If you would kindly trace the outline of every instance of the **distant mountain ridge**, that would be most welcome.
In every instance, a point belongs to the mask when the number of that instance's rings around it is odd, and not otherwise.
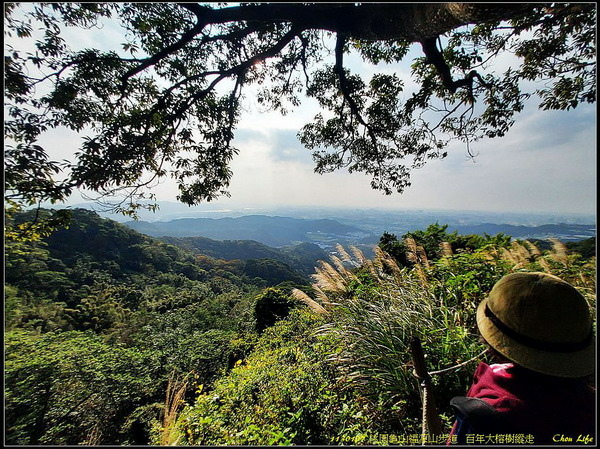
[[[239,285],[275,285],[289,280],[298,284],[308,284],[317,260],[329,257],[317,246],[306,242],[293,247],[279,249],[271,248],[256,242],[219,242],[197,237],[185,239],[171,238],[160,239],[137,231],[113,220],[102,218],[95,212],[84,209],[74,209],[69,227],[59,228],[43,240],[45,248],[52,259],[51,266],[59,270],[53,276],[69,276],[61,271],[77,266],[87,266],[88,275],[90,271],[101,271],[103,276],[122,280],[131,276],[150,275],[155,277],[165,273],[178,273],[195,280],[205,280],[213,277],[226,278]],[[16,223],[32,220],[35,212],[27,211],[16,215]],[[12,281],[17,283],[16,276]]]
[[[344,245],[353,244],[365,248],[376,244],[383,232],[391,232],[401,237],[404,233],[427,227],[400,221],[391,216],[389,220],[369,221],[369,216],[346,223],[343,218],[327,219],[323,218],[315,219],[260,215],[249,215],[240,217],[210,218],[185,218],[162,222],[128,221],[125,225],[141,233],[156,237],[201,237],[218,241],[255,241],[272,248],[292,246],[307,242],[315,244],[330,251],[337,243]],[[501,224],[486,222],[462,224],[440,221],[449,224],[449,232],[456,231],[460,234],[496,235],[500,233],[520,239],[545,239],[554,237],[564,241],[576,241],[596,236],[596,225],[565,223],[535,225]],[[202,248],[210,252],[212,246],[207,244]],[[247,245],[236,249],[244,251],[250,249]],[[225,250],[221,245],[218,252]],[[259,252],[267,251],[263,247]],[[221,252],[221,257],[228,257]]]
[[[566,224],[562,223],[556,224],[548,224],[537,226],[511,225],[506,224],[483,223],[475,225],[450,225],[448,229],[450,232],[457,231],[460,235],[475,234],[481,235],[485,234],[494,235],[501,233],[517,238],[524,239],[534,239],[557,238],[564,241],[579,240],[596,236],[596,225]]]
[[[329,219],[318,219],[310,220],[295,218],[259,215],[249,215],[236,218],[198,218],[180,219],[164,222],[128,221],[125,225],[139,232],[155,237],[204,237],[215,240],[253,240],[272,247],[288,246],[306,242],[326,244],[337,241],[355,240],[374,236],[360,227],[342,224],[335,220]]]

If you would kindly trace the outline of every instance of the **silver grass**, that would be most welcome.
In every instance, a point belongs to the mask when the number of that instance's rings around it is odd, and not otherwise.
[[[326,309],[311,298],[304,292],[298,289],[292,289],[291,296],[307,305],[310,309],[319,314],[327,314],[328,312]]]

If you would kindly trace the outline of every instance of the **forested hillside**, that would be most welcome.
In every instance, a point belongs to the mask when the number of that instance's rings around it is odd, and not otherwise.
[[[7,241],[5,281],[7,421],[7,442],[14,444],[72,444],[84,442],[96,434],[97,441],[108,444],[148,443],[153,422],[160,414],[169,375],[194,371],[199,381],[206,383],[225,370],[250,347],[255,336],[254,306],[261,289],[287,281],[289,286],[281,287],[285,292],[309,280],[275,259],[225,261],[195,254],[138,233],[116,222],[99,218],[94,212],[75,209],[69,229],[60,229],[38,242]],[[34,212],[15,216],[16,223],[31,219]]]
[[[221,259],[229,260],[270,259],[276,260],[286,264],[306,275],[311,275],[318,260],[327,258],[327,253],[317,245],[307,242],[288,247],[274,248],[252,240],[230,240],[220,241],[202,237],[161,237],[160,240],[189,250],[198,253]]]
[[[411,372],[408,342],[413,335],[421,337],[431,370],[446,368],[477,355],[482,349],[474,327],[474,308],[503,274],[519,270],[549,271],[575,284],[595,307],[596,261],[589,242],[570,249],[557,240],[545,247],[500,234],[494,236],[458,235],[437,224],[401,237],[384,233],[371,261],[356,248],[338,246],[336,255],[317,263],[310,279],[283,262],[268,258],[223,260],[149,237],[86,210],[73,210],[70,227],[33,240],[20,240],[11,232],[5,242],[5,441],[9,444],[163,444],[195,445],[344,444],[386,444],[392,435],[398,442],[419,443],[421,408],[418,386]],[[434,378],[435,390],[446,432],[452,421],[448,400],[465,392],[471,377],[471,365]],[[6,218],[9,230],[29,225],[37,212],[29,212]],[[315,256],[314,247],[299,246],[307,258]]]

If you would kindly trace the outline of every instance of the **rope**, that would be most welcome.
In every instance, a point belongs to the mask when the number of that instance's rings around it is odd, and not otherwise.
[[[427,421],[428,411],[427,407],[428,401],[428,388],[427,381],[425,381],[421,384],[422,388],[423,396],[422,400],[423,408],[422,420],[423,438],[422,445],[426,444],[424,436],[428,434],[429,430]]]
[[[429,387],[431,387],[430,381],[431,379],[429,376],[425,377],[418,376],[414,370],[413,375],[416,379],[420,381],[419,385],[421,394],[422,406],[422,436],[423,438],[422,445],[426,445],[425,435],[427,435],[429,430],[428,421],[428,409],[429,397],[428,399],[429,391]]]
[[[458,369],[478,359],[483,356],[488,351],[487,347],[485,350],[468,360],[459,364],[443,369],[436,371],[429,372],[429,375],[437,375],[457,369]]]

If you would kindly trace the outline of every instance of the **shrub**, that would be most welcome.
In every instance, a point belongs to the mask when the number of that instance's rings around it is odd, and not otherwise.
[[[148,354],[137,350],[109,346],[94,334],[74,331],[66,332],[52,332],[39,335],[16,329],[5,334],[5,393],[6,443],[11,444],[27,445],[48,444],[56,445],[71,444],[116,444],[132,436],[122,433],[121,424],[139,407],[146,403],[160,386],[155,383],[148,361]]]
[[[257,298],[255,308],[256,330],[260,332],[273,325],[279,320],[285,318],[296,304],[284,291],[274,288],[266,288]]]
[[[370,440],[374,434],[365,403],[337,376],[335,367],[328,359],[330,354],[338,351],[340,342],[323,335],[316,335],[314,331],[323,322],[323,318],[305,309],[296,309],[284,320],[265,330],[252,354],[246,359],[240,360],[228,375],[216,383],[214,390],[200,393],[195,404],[184,409],[179,420],[179,427],[182,437],[179,443],[194,445],[265,445],[320,444],[360,444]]]

